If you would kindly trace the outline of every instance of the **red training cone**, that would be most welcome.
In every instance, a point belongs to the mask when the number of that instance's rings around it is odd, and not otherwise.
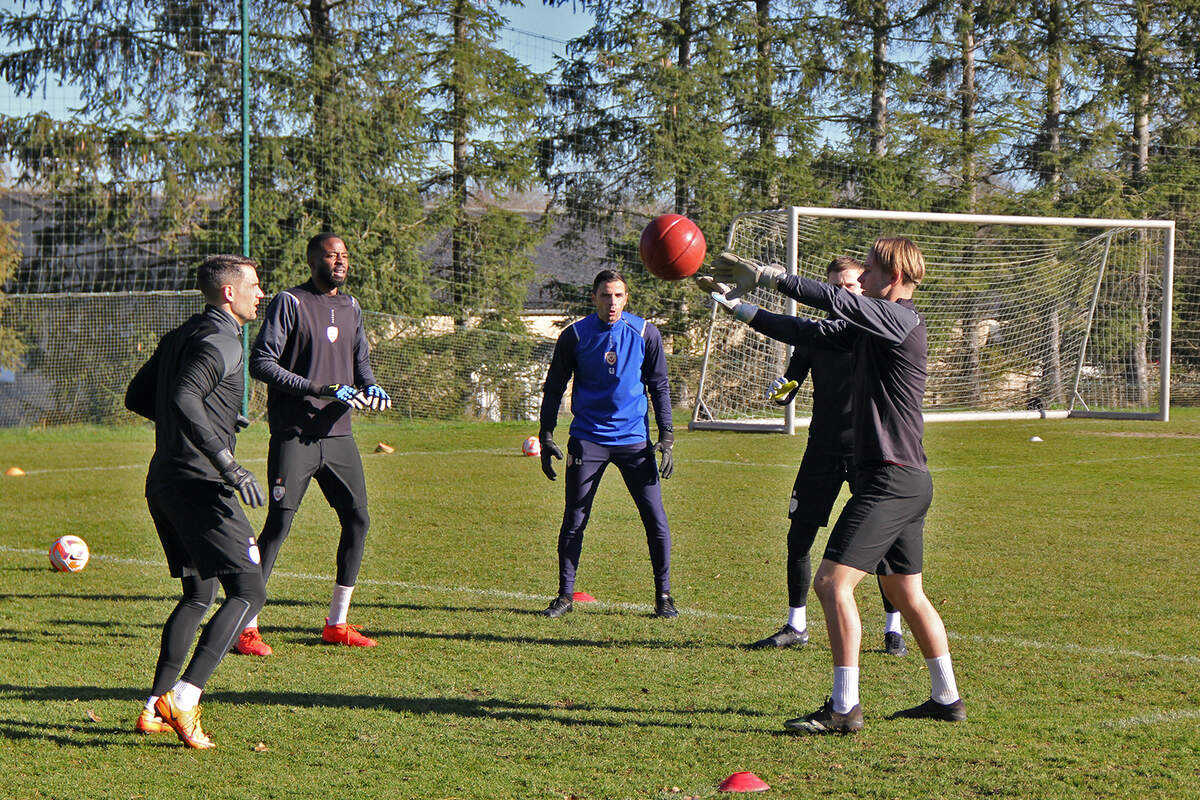
[[[752,772],[738,772],[732,774],[719,785],[718,791],[725,792],[759,792],[766,791],[771,787]]]
[[[578,602],[587,603],[596,602],[596,598],[585,592],[577,591],[573,593],[573,601]]]

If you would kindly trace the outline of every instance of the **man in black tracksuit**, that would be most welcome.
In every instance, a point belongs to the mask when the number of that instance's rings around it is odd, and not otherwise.
[[[174,730],[185,745],[202,750],[215,746],[200,726],[199,698],[207,681],[248,619],[259,611],[266,595],[254,533],[237,500],[253,507],[264,505],[264,493],[252,474],[233,459],[244,388],[241,326],[256,317],[261,293],[254,260],[233,254],[209,257],[198,270],[197,283],[207,302],[204,310],[162,337],[154,354],[129,383],[125,403],[129,409],[154,421],[156,447],[145,482],[148,506],[173,576],[182,580],[183,596],[164,626],[151,695],[137,721],[136,730],[145,734]],[[215,598],[219,583],[227,597],[204,629],[187,669],[178,675],[201,622]]]
[[[269,509],[260,537],[264,580],[268,579],[310,481],[314,477],[327,500],[338,515],[341,531],[337,553],[337,574],[322,638],[325,643],[371,647],[377,643],[347,623],[348,610],[361,563],[369,521],[362,461],[351,432],[351,408],[382,410],[390,407],[390,396],[375,383],[358,300],[340,291],[347,277],[349,256],[342,239],[327,232],[313,237],[306,248],[311,280],[280,293],[270,303],[250,354],[250,375],[268,385],[267,410],[271,435],[268,456]],[[273,651],[260,637],[257,617],[249,620],[236,645],[239,653],[266,656]]]
[[[811,344],[853,352],[854,489],[832,532],[813,584],[825,614],[834,666],[832,695],[816,712],[784,722],[787,729],[808,733],[852,733],[864,727],[858,689],[861,625],[853,590],[865,575],[875,571],[887,596],[900,610],[924,655],[931,682],[930,700],[891,716],[959,722],[966,719],[965,707],[957,689],[943,621],[923,591],[923,524],[932,499],[932,483],[923,446],[923,398],[927,375],[927,330],[912,298],[925,273],[924,255],[912,241],[897,237],[878,238],[869,250],[860,279],[862,297],[815,281],[788,275],[780,266],[762,266],[724,253],[713,262],[716,279],[734,279],[739,287],[734,297],[756,287],[771,288],[831,315],[828,320],[814,321],[764,312],[751,304],[735,303],[715,292],[712,298],[756,330],[775,339],[794,344]]]
[[[844,483],[852,485],[853,441],[852,397],[853,355],[849,352],[809,345],[797,345],[793,350],[784,376],[777,379],[768,396],[781,406],[790,403],[806,377],[811,377],[813,402],[806,446],[790,497],[786,573],[789,604],[787,622],[772,635],[748,645],[751,650],[802,646],[808,643],[806,609],[812,574],[810,552],[819,529],[826,525]],[[857,294],[863,292],[858,282],[863,266],[857,259],[838,255],[827,265],[827,284]],[[900,630],[900,615],[881,590],[885,614],[885,653],[903,655],[907,652]]]

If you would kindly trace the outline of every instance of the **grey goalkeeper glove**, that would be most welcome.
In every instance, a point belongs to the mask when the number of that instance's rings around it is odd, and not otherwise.
[[[712,276],[717,282],[737,284],[733,289],[725,293],[726,299],[733,300],[757,288],[775,289],[780,278],[787,274],[783,267],[775,265],[762,265],[725,250],[712,263]]]
[[[226,448],[218,452],[212,459],[212,463],[219,471],[223,480],[238,492],[243,503],[253,508],[265,505],[265,494],[263,489],[251,472],[236,462],[230,450]]]
[[[748,323],[752,320],[758,311],[758,307],[755,304],[735,302],[727,296],[713,292],[711,296],[715,303],[740,321]]]
[[[543,430],[539,434],[539,441],[541,448],[541,468],[546,477],[551,481],[556,480],[557,475],[552,462],[552,457],[562,461],[564,456],[558,445],[554,442],[551,432]]]
[[[778,405],[787,405],[794,399],[799,387],[799,383],[794,380],[789,380],[785,377],[777,377],[768,389],[766,393],[766,398]]]
[[[673,473],[673,447],[674,439],[673,430],[664,430],[660,429],[660,434],[659,441],[655,444],[653,449],[655,453],[661,455],[661,465],[658,472],[663,480],[670,478]]]

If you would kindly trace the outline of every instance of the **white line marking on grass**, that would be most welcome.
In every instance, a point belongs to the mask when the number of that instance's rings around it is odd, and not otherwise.
[[[1200,664],[1200,657],[1189,655],[1165,655],[1113,648],[1086,647],[1069,643],[1058,643],[1003,637],[990,637],[979,635],[963,635],[948,631],[948,638],[984,644],[1000,644],[1031,649],[1039,649],[1113,657],[1123,657],[1146,661],[1159,661],[1173,663]],[[463,586],[432,585],[395,580],[365,578],[358,581],[358,585],[371,585],[407,589],[416,591],[456,593],[534,601],[545,600],[546,595],[519,591]],[[760,621],[771,618],[680,608],[680,614],[715,619],[741,621]],[[161,561],[92,554],[92,560],[151,567],[162,566]],[[272,573],[272,577],[281,577],[307,581],[334,582],[335,576],[277,570]],[[651,605],[598,600],[594,605],[600,608],[611,608],[641,612],[654,610]],[[12,547],[0,545],[0,552],[5,552],[45,556],[45,550]]]
[[[546,595],[508,590],[423,584],[394,580],[362,578],[356,584],[382,586],[420,591],[457,593],[533,601],[545,601]],[[690,609],[680,609],[681,614],[705,618],[742,621],[763,619],[758,617]],[[91,560],[148,567],[162,566],[164,562],[93,554]],[[335,580],[335,576],[274,570],[270,576],[331,583]],[[597,600],[593,603],[585,603],[600,608],[610,608],[634,611],[654,611],[651,605]],[[45,551],[26,548],[16,548],[0,545],[0,552],[6,552],[37,555],[45,555]]]
[[[947,631],[948,638],[984,644],[999,644],[1034,649],[1044,649],[1083,654],[1106,656],[1117,656],[1149,661],[1162,661],[1174,663],[1200,664],[1200,657],[1189,655],[1166,655],[1114,648],[1087,647],[1068,643],[1055,643],[1004,637],[990,637],[978,635],[962,635]]]
[[[1011,470],[1044,469],[1096,464],[1148,461],[1174,457],[1185,458],[1195,458],[1195,452],[1189,453],[1174,453],[1147,455],[1137,455],[1055,462],[1048,462],[932,467],[928,470],[932,473],[940,473],[967,470]],[[710,464],[724,466],[733,466],[763,468],[779,468],[796,469],[799,465],[799,459],[794,463],[784,464],[761,462],[737,461],[710,459],[687,459],[678,462],[684,464]]]
[[[1155,714],[1129,718],[1105,723],[1110,727],[1123,728],[1188,720],[1200,720],[1200,709],[1189,709],[1160,712]]]
[[[148,469],[149,459],[135,464],[127,464],[107,466],[91,466],[30,469],[25,471],[26,476],[57,473],[90,472],[113,470],[140,469]],[[411,457],[457,455],[515,455],[511,450],[489,449],[461,449],[459,450],[433,451],[411,451],[385,454],[389,456]],[[255,463],[265,463],[267,458],[238,459],[242,464]]]

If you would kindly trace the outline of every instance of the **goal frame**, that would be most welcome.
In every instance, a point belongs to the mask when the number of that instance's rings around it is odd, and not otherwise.
[[[1159,402],[1157,410],[1146,412],[1098,410],[1089,409],[1079,394],[1079,385],[1087,352],[1086,339],[1090,334],[1104,268],[1099,270],[1087,321],[1088,328],[1073,375],[1069,406],[1066,410],[931,411],[923,413],[927,422],[1004,419],[1091,418],[1168,421],[1170,404],[1170,365],[1175,227],[1174,220],[1154,220],[967,214],[789,206],[764,212],[745,212],[734,217],[729,226],[724,247],[731,249],[736,222],[743,217],[782,212],[787,214],[786,268],[789,275],[798,275],[799,256],[798,223],[801,217],[1016,226],[1118,228],[1160,230],[1164,232],[1161,280],[1162,291],[1159,345]],[[810,417],[797,417],[794,400],[785,406],[783,419],[718,420],[701,418],[707,413],[703,397],[718,310],[713,304],[690,430],[725,430],[749,432],[778,432],[793,435],[797,427],[807,427]],[[799,306],[795,300],[787,298],[786,313],[795,315]]]

